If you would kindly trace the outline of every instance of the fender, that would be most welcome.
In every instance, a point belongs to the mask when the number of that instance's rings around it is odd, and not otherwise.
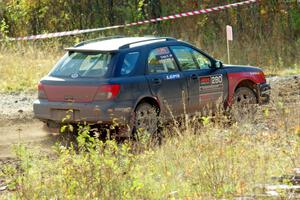
[[[158,97],[149,95],[142,95],[144,96],[140,96],[135,103],[133,108],[132,112],[134,112],[138,104],[145,99],[150,99],[155,102],[156,102],[156,103],[158,106],[160,110],[160,105],[161,105],[159,100]]]
[[[254,83],[255,84],[265,83],[266,81],[263,72],[259,71],[260,72],[253,72],[249,71],[251,72],[239,72],[229,73],[227,74],[228,78],[228,86],[229,84],[228,91],[228,97],[227,101],[229,105],[232,103],[233,97],[236,89],[239,84],[243,81],[248,80]]]

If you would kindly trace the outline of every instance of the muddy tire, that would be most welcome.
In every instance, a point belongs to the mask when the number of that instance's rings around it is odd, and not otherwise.
[[[239,107],[244,107],[250,105],[252,105],[257,103],[257,99],[255,94],[253,90],[247,87],[241,87],[237,89],[234,95],[234,105],[237,105]]]
[[[253,90],[247,87],[240,87],[235,91],[233,105],[232,115],[233,119],[240,122],[245,120],[248,119],[248,120],[252,120],[256,113],[257,99],[256,95]]]
[[[141,136],[147,134],[152,138],[156,136],[157,136],[158,131],[159,119],[159,112],[158,108],[148,103],[142,103],[137,106],[137,107],[135,111],[134,126],[133,134],[135,138],[135,139],[139,140]]]

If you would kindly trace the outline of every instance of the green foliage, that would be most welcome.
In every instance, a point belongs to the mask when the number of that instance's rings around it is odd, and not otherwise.
[[[84,199],[117,199],[133,197],[140,189],[140,181],[132,175],[133,167],[132,165],[136,158],[130,151],[128,144],[123,144],[119,146],[115,141],[111,141],[103,142],[88,135],[88,129],[84,128],[80,133],[78,137],[78,151],[72,146],[68,148],[56,144],[54,149],[55,153],[54,160],[46,156],[36,154],[21,145],[16,148],[18,158],[22,161],[17,171],[7,171],[6,174],[13,174],[18,175],[14,182],[18,189],[16,195],[18,198],[43,199],[53,198],[58,199]]]
[[[0,21],[0,39],[7,39],[8,35],[8,29],[9,27],[6,22],[5,19],[2,19],[2,21]]]
[[[54,146],[52,153],[42,153],[20,144],[15,147],[18,163],[1,167],[0,178],[5,180],[9,187],[9,192],[4,197],[11,199],[190,199],[232,199],[238,196],[253,194],[253,187],[258,184],[269,182],[271,177],[280,175],[299,165],[300,143],[298,118],[299,108],[287,109],[291,105],[279,97],[268,107],[260,108],[254,121],[244,121],[224,128],[225,121],[216,124],[216,116],[199,119],[198,123],[193,119],[188,119],[189,125],[177,126],[164,129],[165,140],[161,146],[147,145],[148,141],[141,142],[127,141],[120,143],[114,140],[108,140],[104,141],[91,135],[91,127],[87,125],[79,126],[77,140],[67,147],[59,143]],[[169,137],[175,131],[180,131],[181,135]],[[272,127],[272,129],[265,128],[261,126]]]

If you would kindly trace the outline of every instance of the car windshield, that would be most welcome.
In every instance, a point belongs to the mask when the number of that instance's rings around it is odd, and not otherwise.
[[[107,72],[111,62],[112,58],[112,54],[110,53],[94,53],[88,52],[90,53],[82,52],[72,52],[74,53],[69,52],[57,63],[52,72],[50,72],[50,75],[56,77],[70,77],[74,78],[83,77],[95,77],[93,78],[101,77],[105,76]]]

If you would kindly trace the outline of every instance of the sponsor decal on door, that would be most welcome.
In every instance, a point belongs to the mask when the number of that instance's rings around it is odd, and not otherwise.
[[[199,79],[199,101],[202,102],[207,102],[217,100],[223,97],[223,90],[224,92],[223,85],[223,75],[221,74],[216,74],[218,75],[200,76]]]

